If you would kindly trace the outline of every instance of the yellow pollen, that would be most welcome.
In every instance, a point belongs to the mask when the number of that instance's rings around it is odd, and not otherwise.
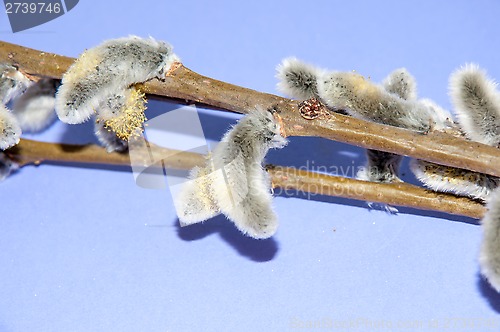
[[[143,124],[147,119],[144,113],[146,109],[146,103],[145,94],[135,88],[132,88],[123,108],[118,116],[109,119],[104,122],[104,127],[113,131],[120,139],[128,141],[132,137],[138,137],[144,132]]]

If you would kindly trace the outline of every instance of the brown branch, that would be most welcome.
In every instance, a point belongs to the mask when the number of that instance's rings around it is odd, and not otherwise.
[[[179,64],[164,81],[153,80],[143,85],[144,92],[154,95],[186,100],[209,105],[236,112],[243,113],[256,105],[276,108],[282,119],[284,126],[284,134],[288,136],[317,136],[351,144],[365,148],[375,149],[413,157],[453,167],[457,167],[500,177],[500,151],[493,147],[459,138],[446,133],[434,132],[425,135],[411,131],[361,120],[330,112],[323,107],[320,111],[323,115],[313,120],[307,120],[300,115],[299,102],[229,84],[200,75]],[[0,41],[0,61],[16,65],[27,74],[60,78],[74,59],[31,49]]]
[[[274,187],[297,192],[304,192],[393,205],[442,212],[455,215],[461,215],[479,219],[485,214],[485,207],[478,202],[465,198],[452,195],[433,192],[420,187],[404,183],[384,184],[363,181],[311,172],[288,167],[274,166],[267,166]],[[94,145],[72,145],[40,142],[22,139],[16,147],[5,152],[22,166],[34,163],[39,164],[43,162],[63,162],[131,166],[131,161],[128,154],[118,153],[107,153],[104,148]],[[173,150],[152,145],[141,157],[134,156],[134,162],[139,161],[138,166],[147,166],[153,161],[163,160],[164,167],[178,169],[190,169],[195,166],[204,165],[205,157],[198,154]]]
[[[96,164],[126,166],[132,166],[132,164],[128,153],[107,153],[103,147],[96,145],[80,145],[64,144],[40,142],[26,139],[21,139],[19,144],[5,152],[10,158],[18,163],[21,167],[30,164],[39,164],[43,162],[77,163],[88,164]],[[149,142],[149,150],[139,149],[135,152],[133,166],[147,166],[153,161],[164,160],[164,166],[169,168],[178,169],[190,169],[196,166],[204,163],[204,156],[195,153],[185,152],[169,149],[159,147]]]
[[[277,166],[268,170],[275,187],[311,193],[386,204],[394,206],[407,207],[424,210],[444,212],[449,214],[466,216],[478,219],[482,218],[486,210],[482,204],[464,197],[459,197],[449,194],[439,193],[421,188],[421,187],[405,183],[380,183],[364,181],[355,179],[328,175],[300,170],[294,168]]]

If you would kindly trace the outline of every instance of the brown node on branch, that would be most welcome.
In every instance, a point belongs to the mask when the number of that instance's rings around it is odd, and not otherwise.
[[[306,119],[311,120],[318,118],[321,115],[325,114],[323,110],[324,110],[322,103],[317,99],[316,98],[312,98],[303,101],[299,103],[298,108],[299,106],[299,111],[302,117]]]

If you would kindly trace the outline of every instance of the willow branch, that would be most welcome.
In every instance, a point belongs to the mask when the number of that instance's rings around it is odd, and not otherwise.
[[[461,168],[500,177],[500,150],[480,143],[465,140],[446,133],[434,132],[425,135],[407,130],[361,120],[328,111],[324,106],[319,107],[320,116],[310,121],[301,115],[299,102],[273,95],[259,92],[220,81],[200,75],[179,64],[170,71],[168,76],[164,81],[152,80],[143,84],[143,90],[150,95],[160,96],[204,104],[231,111],[243,113],[257,105],[276,108],[283,124],[283,134],[287,136],[316,136],[347,143],[365,148],[374,149],[408,156],[453,167]],[[0,41],[0,62],[5,62],[15,65],[28,75],[60,78],[75,59],[44,52]]]
[[[465,198],[452,195],[433,192],[420,187],[404,183],[384,184],[369,182],[348,178],[333,176],[286,167],[278,166],[268,166],[267,170],[270,175],[274,188],[281,188],[288,192],[307,192],[311,194],[325,195],[388,204],[395,206],[408,207],[470,217],[478,219],[484,215],[485,207],[478,202]],[[10,158],[18,162],[22,166],[30,164],[39,164],[43,162],[75,163],[132,166],[147,166],[154,160],[162,160],[164,167],[176,169],[190,169],[204,164],[205,156],[199,154],[168,149],[151,144],[148,150],[141,151],[145,155],[139,156],[134,155],[134,162],[139,164],[132,164],[128,154],[118,153],[107,153],[104,148],[94,145],[74,145],[38,142],[26,139],[22,139],[16,147],[6,151]]]

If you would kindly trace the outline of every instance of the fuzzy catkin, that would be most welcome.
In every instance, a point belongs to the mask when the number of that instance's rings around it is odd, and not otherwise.
[[[483,238],[480,252],[479,261],[482,273],[493,287],[496,290],[500,292],[500,210],[500,189],[497,189],[491,196],[487,208],[488,210],[481,222],[483,229]]]
[[[272,198],[269,178],[262,166],[263,159],[270,148],[280,148],[286,145],[286,140],[281,136],[280,127],[270,111],[253,110],[226,133],[211,155],[206,164],[203,168],[196,168],[192,170],[189,181],[185,184],[182,192],[176,200],[176,206],[181,223],[190,224],[202,221],[221,213],[233,222],[239,230],[251,237],[259,239],[270,237],[275,233],[278,225],[277,218],[272,208]]]
[[[476,65],[471,64],[463,67],[452,74],[450,78],[450,95],[457,114],[458,121],[468,137],[472,140],[493,146],[499,146],[500,142],[500,95],[496,88],[496,84],[489,78],[485,72]]]
[[[27,87],[31,84],[31,81],[14,67],[8,64],[0,63],[0,103],[6,105],[9,101],[25,91]]]
[[[475,65],[467,65],[452,74],[450,78],[450,96],[457,112],[458,124],[467,137],[475,141],[494,146],[498,146],[500,142],[500,99],[499,94],[496,90],[494,82],[487,77],[485,72]],[[418,160],[411,162],[411,170],[424,185],[434,190],[442,192],[449,192],[459,195],[487,201],[489,196],[500,184],[500,179],[489,175],[435,164]],[[428,101],[429,107],[439,107],[432,105],[432,102]]]
[[[439,192],[446,192],[453,193],[460,196],[466,196],[475,199],[479,199],[483,201],[487,200],[489,195],[500,185],[500,178],[485,174],[475,172],[463,169],[455,168],[441,165],[421,160],[412,160],[410,163],[410,168],[415,175],[426,187]]]
[[[20,96],[14,100],[13,109],[12,111],[17,119],[22,130],[25,131],[37,132],[46,128],[53,123],[56,118],[55,109],[55,95],[58,84],[58,81],[50,78],[43,78],[29,86],[27,90]]]
[[[343,109],[353,116],[379,123],[422,132],[447,128],[449,122],[450,116],[447,112],[442,112],[442,109],[436,109],[430,110],[428,106],[417,101],[409,100],[405,100],[394,94],[388,92],[382,87],[371,82],[364,77],[356,73],[350,72],[333,72],[324,76],[318,83],[318,89],[320,98],[330,107],[338,109]]]
[[[399,168],[402,160],[402,156],[391,153],[376,150],[368,149],[366,151],[367,162],[364,168],[359,171],[356,176],[357,179],[366,181],[388,183],[398,181],[400,181],[398,173],[399,173]]]
[[[122,152],[127,150],[128,146],[128,142],[118,137],[114,131],[105,125],[104,121],[97,119],[94,125],[94,133],[100,144],[105,147],[107,152],[111,153],[112,152]]]
[[[19,169],[19,165],[5,154],[4,152],[0,151],[0,181],[2,181],[6,179],[10,174],[18,169]]]
[[[26,90],[26,89],[32,82],[14,67],[8,64],[0,63],[0,150],[5,150],[15,145],[20,141],[21,129],[17,120],[5,106],[10,100]]]
[[[361,180],[386,183],[400,181],[399,176],[399,168],[403,157],[402,156],[391,153],[368,149],[366,150],[367,162],[366,166],[358,172],[356,177]],[[404,68],[399,68],[390,73],[383,81],[382,85],[385,90],[405,100],[416,100],[416,85],[415,80],[411,74]]]
[[[112,95],[122,92],[131,85],[144,82],[156,77],[163,78],[173,63],[179,60],[172,51],[172,47],[165,42],[157,41],[152,38],[146,39],[133,36],[107,41],[102,44],[83,53],[64,75],[56,99],[56,110],[59,117],[63,122],[74,124],[83,122],[89,119],[102,101]]]
[[[142,134],[144,127],[144,122],[147,120],[144,112],[146,109],[146,103],[145,94],[135,87],[133,86],[123,91],[123,94],[114,94],[111,99],[106,100],[106,105],[102,103],[96,118],[104,120],[105,126],[113,131],[121,139],[127,141],[132,137],[137,137]]]
[[[135,86],[130,87],[107,97],[100,104],[99,109],[96,115],[96,121],[94,129],[95,134],[101,144],[106,147],[108,152],[118,151],[119,152],[125,151],[128,147],[128,142],[131,137],[138,137],[144,132],[144,122],[147,120],[144,112],[146,109],[146,102],[145,95]]]
[[[6,107],[0,104],[0,150],[4,150],[9,148],[19,143],[21,133],[21,129],[14,115],[9,112]]]
[[[216,182],[216,177],[223,177],[222,170],[215,171],[212,164],[211,160],[207,159],[205,167],[195,167],[190,171],[189,180],[184,183],[181,193],[176,197],[174,202],[181,225],[185,226],[200,222],[211,218],[221,213],[214,196],[212,184]]]
[[[283,60],[281,64],[276,68],[277,72],[276,76],[279,81],[276,88],[281,92],[294,98],[300,99],[304,100],[318,96],[317,82],[319,77],[323,74],[322,70],[292,57]]]
[[[416,81],[414,77],[410,74],[406,68],[398,68],[389,74],[382,82],[382,86],[387,92],[392,93],[405,100],[417,100],[417,94]]]

